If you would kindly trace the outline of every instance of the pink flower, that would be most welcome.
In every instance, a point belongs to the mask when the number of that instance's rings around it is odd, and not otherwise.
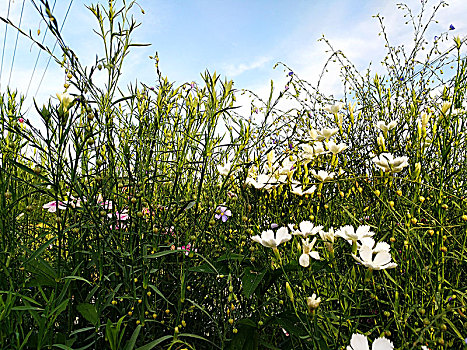
[[[18,122],[23,123],[24,121],[24,120],[21,116],[18,120]]]
[[[115,215],[115,218],[116,216],[117,220],[122,221],[128,220],[129,216],[127,210],[123,210],[121,213],[117,212],[115,214],[111,213],[107,214],[108,217],[111,218]]]
[[[189,253],[191,250],[191,243],[188,243],[186,246],[178,247],[177,250],[184,250],[186,251],[185,255],[189,255]],[[197,252],[197,249],[192,250],[195,252]]]
[[[56,212],[57,210],[57,208],[63,210],[67,209],[66,208],[66,204],[60,201],[53,201],[43,205],[43,209],[48,209],[49,212]]]

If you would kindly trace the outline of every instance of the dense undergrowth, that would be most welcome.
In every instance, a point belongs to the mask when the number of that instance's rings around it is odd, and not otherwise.
[[[134,1],[118,9],[112,0],[109,7],[98,5],[89,7],[99,22],[106,55],[91,67],[82,67],[72,50],[67,47],[45,2],[38,9],[62,47],[67,84],[58,101],[36,108],[42,125],[22,119],[22,96],[9,90],[1,95],[0,174],[0,341],[3,349],[75,349],[98,348],[123,349],[344,349],[355,332],[375,339],[384,336],[398,349],[462,349],[467,336],[466,297],[467,250],[466,155],[466,59],[461,53],[463,41],[441,32],[428,54],[420,54],[427,44],[424,35],[430,21],[424,23],[403,6],[415,28],[414,48],[409,52],[388,44],[387,75],[362,74],[329,44],[333,59],[341,63],[345,96],[339,101],[326,97],[284,64],[277,64],[287,74],[287,86],[264,102],[251,91],[254,118],[237,115],[234,84],[208,72],[202,74],[202,84],[173,85],[159,70],[157,54],[153,58],[157,73],[155,83],[130,87],[127,94],[117,89],[122,63],[132,46],[131,35],[137,25],[131,18]],[[103,89],[91,83],[94,72],[107,71],[108,82]],[[442,53],[438,45],[449,40],[454,45]],[[290,110],[278,109],[282,101],[289,101]],[[438,74],[442,70],[450,71],[448,79]]]

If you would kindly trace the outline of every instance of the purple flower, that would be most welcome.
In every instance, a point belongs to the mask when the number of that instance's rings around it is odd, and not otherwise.
[[[260,113],[259,112],[258,108],[256,108],[255,111],[256,114]]]
[[[288,74],[288,76],[293,76],[293,72],[291,70]]]
[[[222,222],[226,222],[231,215],[232,215],[231,211],[226,207],[222,206],[218,206],[216,210],[215,218],[218,219],[222,219]]]
[[[404,81],[404,78],[402,77],[399,78],[400,81]]]
[[[439,37],[438,36],[434,36],[434,40],[437,41],[438,41]]]
[[[272,223],[271,225],[271,229],[274,229],[278,227],[279,225],[275,223]]]
[[[285,91],[286,91],[290,88],[289,87],[287,84],[285,87]]]
[[[449,28],[449,30],[453,30],[456,28],[451,24]]]

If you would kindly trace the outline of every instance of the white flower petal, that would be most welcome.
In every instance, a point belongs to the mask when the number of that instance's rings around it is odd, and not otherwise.
[[[375,339],[372,345],[372,350],[390,350],[394,349],[393,343],[389,340],[384,337],[380,337],[382,338]]]
[[[351,348],[353,350],[369,350],[368,340],[367,339],[364,335],[360,334],[353,334],[350,342]]]
[[[307,267],[309,266],[310,258],[309,260],[309,255],[307,254],[302,254],[299,259],[299,264],[303,267]]]

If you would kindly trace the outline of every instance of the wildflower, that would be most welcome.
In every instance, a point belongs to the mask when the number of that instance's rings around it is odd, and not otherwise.
[[[364,225],[358,227],[356,231],[355,230],[353,226],[347,225],[342,227],[336,232],[336,235],[347,240],[348,242],[353,244],[357,244],[357,241],[361,240],[366,237],[370,237],[374,235],[375,233],[371,231],[370,230],[370,226]]]
[[[291,177],[295,171],[295,165],[296,161],[294,158],[290,157],[286,157],[283,161],[280,168],[278,170],[278,174],[281,175],[287,175],[290,179]]]
[[[336,114],[337,114],[340,109],[343,108],[344,104],[345,103],[336,103],[338,104],[330,105],[328,106],[323,109],[331,113]]]
[[[397,264],[391,262],[391,256],[388,250],[385,250],[383,246],[375,247],[375,249],[364,243],[359,249],[359,254],[360,258],[353,254],[351,255],[355,260],[371,270],[379,270],[393,268],[397,267]],[[374,258],[373,260],[373,254],[376,254]]]
[[[64,112],[66,113],[66,110],[67,112],[69,106],[71,105],[74,100],[74,99],[71,95],[66,92],[62,94],[57,93],[56,95],[58,98],[60,102],[60,106],[62,107]]]
[[[334,172],[328,173],[327,172],[323,170],[319,170],[318,172],[315,172],[315,170],[312,170],[312,175],[317,179],[323,182],[328,181],[333,179],[335,174]]]
[[[221,222],[226,222],[228,219],[232,214],[230,210],[226,207],[222,206],[218,206],[216,210],[217,212],[217,214],[215,214],[215,218],[217,219],[221,219],[223,221]]]
[[[97,204],[101,205],[104,209],[111,210],[113,209],[113,202],[109,200],[104,201],[103,197],[100,193],[97,199]]]
[[[303,188],[299,182],[295,181],[291,184],[291,192],[296,195],[301,196],[314,193],[316,189],[316,186],[314,185],[306,190],[304,191],[303,192]]]
[[[290,71],[288,74],[288,76],[293,76],[294,72],[293,74],[293,71]]]
[[[52,212],[52,213],[57,211],[57,208],[61,210],[65,210],[66,209],[66,205],[64,202],[58,201],[53,201],[43,205],[43,209],[47,209],[49,211],[47,212]]]
[[[327,146],[330,152],[335,155],[347,149],[348,147],[347,145],[343,143],[337,144],[333,141],[329,141],[327,144]]]
[[[449,30],[453,30],[456,28],[451,24],[449,28]]]
[[[428,123],[431,117],[431,114],[428,114],[424,112],[421,115],[420,122],[422,126],[422,127],[426,127],[426,126]]]
[[[191,250],[191,243],[189,243],[185,246],[179,247],[177,247],[177,250],[183,250],[185,251],[185,255],[187,255],[188,256]],[[197,252],[197,249],[192,250],[195,252]]]
[[[263,231],[260,236],[256,235],[251,238],[254,241],[261,244],[266,247],[275,248],[282,243],[289,241],[293,237],[288,233],[288,229],[286,227],[282,227],[277,230],[276,234],[271,230]]]
[[[299,225],[300,230],[294,231],[291,233],[294,235],[300,235],[304,238],[306,238],[311,235],[315,235],[324,227],[322,226],[314,226],[314,224],[309,221],[302,221]],[[291,224],[289,224],[289,228],[291,228]]]
[[[300,155],[300,157],[306,164],[308,163],[318,155],[327,153],[329,152],[325,151],[324,146],[322,142],[316,142],[312,144],[314,145],[306,144],[301,145],[301,146],[303,150]]]
[[[323,128],[322,130],[317,133],[320,133],[324,138],[328,139],[338,132],[340,130],[337,128],[330,128],[332,129],[327,128]]]
[[[284,91],[287,91],[289,88],[288,84],[287,86],[286,84],[285,87]]]
[[[369,350],[369,347],[367,337],[361,334],[353,334],[351,339],[350,344],[346,349],[349,350]],[[375,340],[372,345],[372,350],[390,350],[394,349],[393,343],[385,337],[382,337]]]
[[[217,169],[220,174],[224,176],[226,176],[228,175],[230,171],[232,166],[230,162],[227,162],[224,166],[221,165],[217,165]]]
[[[313,242],[309,243],[309,237],[305,240],[302,239],[302,254],[299,259],[299,264],[303,267],[308,267],[310,262],[309,258],[311,257],[316,260],[320,260],[320,257],[318,252],[312,250],[317,240],[316,236],[312,241]]]
[[[377,127],[385,133],[386,133],[390,130],[394,129],[397,125],[397,121],[393,120],[395,121],[392,121],[388,124],[387,125],[382,121],[378,121],[377,123]]]
[[[408,157],[400,157],[394,158],[392,154],[388,153],[382,153],[378,156],[373,158],[372,161],[380,168],[386,172],[391,172],[396,173],[401,172],[403,168],[408,166]]]
[[[23,123],[24,121],[24,120],[21,116],[18,120],[19,123]]]
[[[73,208],[77,208],[76,207],[80,208],[81,206],[81,200],[80,198],[76,198],[69,193],[71,192],[67,192],[69,199],[66,201],[63,202],[67,205],[69,205]],[[86,201],[85,197],[84,200],[85,201]]]
[[[441,108],[441,110],[442,114],[446,114],[446,113],[451,107],[452,103],[450,102],[444,102]]]
[[[307,305],[310,312],[314,311],[319,305],[321,301],[320,297],[317,298],[315,293],[313,293],[312,296],[307,298]]]
[[[319,231],[320,238],[324,241],[326,248],[329,252],[333,253],[334,249],[333,250],[333,246],[336,236],[336,234],[333,227],[331,227],[328,232],[326,232],[322,230]]]
[[[123,210],[122,212],[110,213],[107,214],[108,217],[111,218],[114,216],[115,216],[117,220],[121,221],[125,221],[129,219],[129,217],[128,210]]]
[[[312,128],[309,130],[309,134],[312,141],[321,141],[325,139],[325,138],[322,134],[317,132],[317,131]]]
[[[232,199],[234,198],[238,198],[237,194],[231,191],[227,191],[227,196]]]

